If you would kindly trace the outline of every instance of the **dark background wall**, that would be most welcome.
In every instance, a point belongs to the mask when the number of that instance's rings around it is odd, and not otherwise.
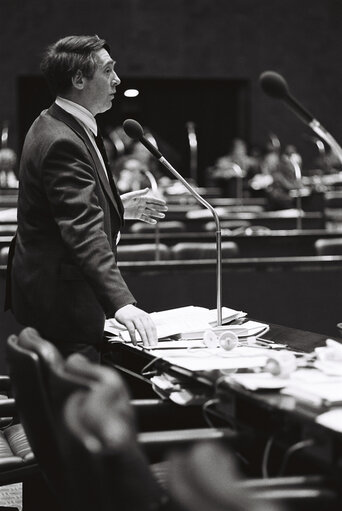
[[[10,123],[9,144],[20,152],[22,123],[18,97],[19,77],[39,75],[39,64],[42,48],[65,34],[96,33],[108,40],[117,63],[117,71],[122,78],[195,79],[207,79],[242,80],[248,84],[248,95],[245,99],[243,117],[249,123],[244,132],[250,144],[263,144],[268,133],[273,132],[278,135],[282,144],[295,143],[304,156],[310,153],[310,144],[302,135],[311,131],[279,102],[264,96],[258,84],[260,72],[271,69],[285,75],[291,90],[335,137],[342,142],[342,79],[341,52],[342,4],[340,0],[204,0],[33,0],[27,1],[1,0],[0,5],[0,120],[8,119]],[[201,101],[212,113],[212,119],[217,119],[216,126],[206,126],[213,140],[216,132],[227,133],[227,147],[231,136],[231,124],[237,120],[220,116],[220,102],[213,102],[214,93],[208,86],[208,93],[203,89]],[[168,105],[151,102],[150,109],[157,109],[167,117]],[[231,92],[227,87],[227,104]],[[115,118],[115,104],[112,112]],[[219,101],[225,102],[224,95]]]

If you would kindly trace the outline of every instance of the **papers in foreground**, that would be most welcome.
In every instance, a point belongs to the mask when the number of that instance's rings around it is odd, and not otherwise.
[[[217,312],[215,308],[211,310],[203,307],[193,306],[188,306],[184,307],[158,312],[154,312],[150,314],[156,326],[157,330],[158,339],[161,339],[177,335],[187,334],[188,338],[197,338],[190,335],[193,332],[197,332],[197,335],[201,336],[205,330],[210,329],[217,325]],[[105,331],[111,334],[119,336],[126,342],[130,342],[130,338],[127,330],[114,319],[107,319],[105,325]],[[222,307],[222,323],[224,324],[246,316],[246,313],[226,307]]]
[[[229,369],[243,367],[252,368],[264,365],[268,354],[265,349],[245,345],[228,352],[220,347],[208,349],[203,342],[203,333],[208,330],[227,329],[233,332],[241,339],[262,334],[268,330],[268,325],[252,321],[247,321],[239,325],[227,325],[231,321],[245,317],[246,313],[222,306],[222,322],[225,326],[217,327],[217,309],[210,310],[204,307],[188,306],[150,314],[156,326],[159,341],[157,346],[151,351],[154,357],[164,359],[177,366],[192,371],[198,371],[220,369]],[[114,320],[106,320],[105,331],[116,336],[130,344],[130,338],[128,332]],[[141,345],[136,348],[142,349]]]

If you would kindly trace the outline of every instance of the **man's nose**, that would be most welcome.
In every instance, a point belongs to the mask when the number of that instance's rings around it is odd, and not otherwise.
[[[117,86],[121,83],[121,81],[118,75],[114,72],[113,80],[113,84]]]

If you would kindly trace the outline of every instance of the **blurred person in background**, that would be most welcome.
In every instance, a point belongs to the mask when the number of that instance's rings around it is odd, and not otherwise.
[[[14,150],[5,147],[0,149],[0,189],[9,189],[18,188],[18,181],[15,172],[16,167],[17,163],[17,156]]]
[[[207,176],[209,180],[215,182],[225,190],[225,195],[230,196],[236,195],[236,185],[235,183],[236,179],[244,179],[254,175],[259,170],[259,158],[256,152],[252,155],[248,154],[246,142],[240,138],[235,138],[232,142],[229,152],[225,155],[218,158],[213,165],[207,169]]]

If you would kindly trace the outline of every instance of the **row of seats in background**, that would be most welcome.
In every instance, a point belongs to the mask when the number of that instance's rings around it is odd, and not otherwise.
[[[217,257],[217,247],[215,242],[207,242],[185,241],[169,246],[164,243],[150,243],[120,244],[117,248],[118,258],[118,262],[150,261],[159,261],[172,260],[177,261],[200,260],[215,260]],[[324,256],[342,255],[342,236],[341,238],[321,239],[317,239],[314,243],[314,247],[315,253],[311,255]],[[222,241],[222,259],[237,258],[241,256],[238,244],[233,241]],[[0,266],[6,266],[8,257],[9,245],[0,246]],[[287,242],[285,237],[284,243]]]
[[[165,220],[158,223],[158,227],[141,222],[127,222],[118,249],[118,257],[120,261],[170,260],[207,259],[216,259],[215,231],[216,227],[213,221],[201,217],[190,219]],[[268,235],[272,238],[275,233],[274,229],[267,225],[268,219],[267,214],[264,210],[265,205],[258,199],[246,199],[240,206],[240,214],[243,209],[258,208],[260,214],[265,216],[258,226],[258,218],[248,220],[241,218],[226,220],[222,219],[221,223],[223,240],[222,245],[222,258],[253,257],[272,257],[280,254],[279,249],[277,254],[268,250]],[[286,245],[289,240],[279,240],[277,245],[284,244],[284,256],[297,255],[342,255],[340,229],[330,230],[329,239],[317,240],[314,245],[311,241],[310,252],[306,248],[304,253],[300,248],[297,252],[286,250]],[[342,210],[342,191],[326,192],[327,197],[326,206],[330,205],[329,212],[334,211],[335,219],[340,224],[339,214]],[[256,237],[262,236],[263,249],[253,250],[247,254],[247,244],[241,240],[241,236],[253,238],[253,243]],[[5,222],[3,218],[0,227],[0,237],[13,236],[16,229],[15,221],[11,223]],[[0,264],[5,265],[7,261],[8,248],[5,243],[0,242]],[[286,230],[285,223],[290,219],[285,211],[279,211],[278,229]],[[191,232],[207,233],[207,239],[199,240],[188,239],[186,235]],[[159,233],[174,234],[174,238],[171,243],[161,236],[160,243],[156,246],[155,241]],[[194,204],[190,202],[186,204],[178,198],[177,202],[191,212]],[[321,227],[306,225],[306,230],[327,231]],[[137,240],[130,239],[128,247],[125,238],[126,234],[137,235]],[[288,229],[289,235],[296,227],[296,218],[290,218],[293,224],[292,229]],[[211,202],[217,200],[221,204],[224,199],[210,198]],[[193,213],[205,213],[202,207]],[[172,214],[172,200],[168,217]],[[231,199],[226,199],[228,203],[235,202]],[[182,235],[177,239],[177,232]],[[319,233],[315,232],[315,236],[319,237]],[[324,233],[323,238],[329,236]],[[183,207],[182,214],[186,213]],[[293,240],[292,245],[298,242]]]
[[[215,259],[217,254],[216,243],[206,242],[208,243],[188,242],[180,242],[171,247],[163,243],[146,243],[127,245],[119,245],[117,249],[118,253],[118,261],[137,261],[160,260],[198,260]],[[239,253],[238,245],[234,242],[225,240],[222,244],[222,258],[229,258],[238,257]]]
[[[187,239],[186,228],[181,220],[159,222],[157,226],[136,222],[132,223],[127,230],[127,234],[122,235],[121,242],[118,246],[118,261],[126,261],[167,260],[215,259],[217,252],[216,243],[205,240],[202,241]],[[222,259],[246,257],[246,250],[241,250],[241,236],[250,238],[249,246],[255,245],[261,241],[264,248],[264,257],[270,256],[274,257],[275,251],[271,251],[268,241],[276,238],[277,233],[262,225],[251,225],[246,221],[238,221],[234,222],[222,222]],[[310,254],[301,252],[300,244],[302,241],[299,234],[290,242],[298,245],[298,256],[305,255],[319,256],[332,255],[342,255],[342,236],[338,237],[338,232],[333,231],[329,237],[320,239],[318,230],[311,235],[307,235],[305,250],[312,245]],[[278,242],[284,246],[283,256],[289,255],[286,249],[291,231],[280,232]],[[205,232],[212,231],[214,241],[215,226],[213,222],[208,222]],[[167,236],[158,241],[161,233]],[[227,237],[236,237],[236,240],[226,240]],[[247,257],[255,257],[252,251]],[[135,243],[133,237],[137,236]],[[177,232],[179,236],[177,243]]]
[[[170,247],[163,243],[146,243],[126,245],[119,245],[117,250],[118,252],[118,261],[133,261],[174,260],[180,261],[189,260],[207,260],[216,259],[217,255],[216,243],[212,242],[185,242],[177,243]],[[315,243],[315,255],[319,256],[336,255],[342,255],[342,238],[337,238],[333,239],[318,239]],[[237,258],[240,256],[238,244],[233,241],[222,241],[222,259]]]

